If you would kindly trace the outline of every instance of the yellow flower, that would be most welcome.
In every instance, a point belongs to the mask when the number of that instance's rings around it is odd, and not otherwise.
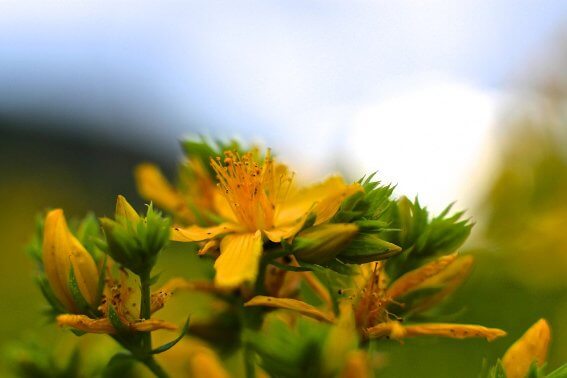
[[[70,270],[72,269],[80,292],[84,299],[92,306],[96,306],[95,302],[97,297],[99,275],[94,259],[79,241],[69,230],[62,209],[56,209],[49,212],[45,217],[42,253],[43,265],[48,282],[54,294],[68,312],[77,312],[78,308],[69,286]]]
[[[56,320],[59,325],[73,328],[88,333],[116,334],[119,330],[115,328],[116,321],[120,323],[122,330],[148,332],[160,329],[177,330],[177,325],[158,319],[139,319],[139,295],[132,294],[139,294],[139,284],[123,270],[120,270],[120,280],[113,279],[110,274],[111,269],[108,268],[107,279],[100,305],[97,310],[103,315],[98,318],[92,318],[86,315],[64,314],[57,316]],[[172,294],[172,290],[168,288],[163,288],[151,294],[150,309],[152,314],[161,309]],[[110,318],[115,315],[115,322]]]
[[[163,175],[157,166],[147,163],[138,165],[135,170],[135,178],[139,193],[144,198],[152,201],[159,207],[173,214],[178,222],[185,224],[194,224],[197,220],[196,214],[216,213],[215,206],[216,201],[219,200],[220,194],[218,189],[208,173],[199,160],[193,159],[188,159],[184,167],[185,177],[183,184],[183,190],[173,187]]]
[[[506,374],[506,378],[522,378],[527,375],[531,365],[534,361],[539,368],[546,362],[547,355],[551,334],[549,325],[545,319],[540,319],[525,332],[523,336],[510,347],[505,354],[502,361]]]
[[[313,213],[316,217],[315,224],[320,224],[328,220],[335,214],[343,200],[348,196],[363,189],[357,184],[348,185],[339,177],[332,177],[320,184],[299,191],[292,187],[293,176],[285,165],[275,163],[268,151],[262,163],[256,162],[251,152],[241,156],[228,150],[223,161],[219,158],[212,160],[212,166],[217,175],[222,195],[224,201],[216,201],[217,212],[227,221],[219,225],[206,228],[195,226],[184,228],[175,228],[172,232],[172,240],[186,242],[200,242],[222,237],[220,244],[220,255],[215,264],[216,273],[215,282],[218,287],[233,288],[245,282],[254,282],[258,273],[258,263],[263,251],[263,236],[276,243],[294,236],[302,227],[309,214]]]

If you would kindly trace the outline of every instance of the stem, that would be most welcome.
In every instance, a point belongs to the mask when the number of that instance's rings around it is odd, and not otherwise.
[[[163,369],[155,360],[152,356],[148,357],[148,358],[141,361],[142,362],[154,373],[156,377],[161,378],[166,378],[170,377],[168,375]]]
[[[150,280],[150,269],[140,274],[141,295],[140,310],[140,319],[148,320],[151,316],[151,303]],[[151,332],[146,332],[142,334],[141,344],[143,351],[148,354],[150,353],[152,348],[151,341]]]

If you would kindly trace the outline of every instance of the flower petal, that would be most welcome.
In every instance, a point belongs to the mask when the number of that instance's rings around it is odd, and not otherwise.
[[[264,296],[256,296],[244,304],[245,307],[256,306],[262,306],[283,309],[295,311],[304,315],[323,322],[332,323],[334,322],[334,317],[331,313],[327,313],[320,310],[311,305],[299,300],[288,298],[279,298]]]
[[[235,231],[236,227],[230,223],[224,223],[219,225],[210,227],[202,227],[194,225],[189,227],[184,228],[176,227],[171,230],[170,239],[174,241],[187,242],[194,242],[203,241],[215,238],[217,236]]]
[[[274,228],[268,230],[264,230],[265,235],[273,242],[278,243],[282,241],[283,239],[287,239],[293,236],[299,232],[303,226],[309,214],[310,213],[306,213],[303,217],[296,220],[295,223],[292,223],[285,226],[274,227]]]
[[[290,224],[301,218],[312,210],[317,216],[316,225],[328,220],[335,214],[343,200],[347,197],[363,189],[358,183],[347,185],[341,177],[334,176],[321,183],[303,189],[298,191],[294,194],[278,208],[275,217],[275,225],[278,226]]]
[[[141,196],[146,199],[150,200],[163,209],[180,216],[183,220],[193,221],[194,217],[188,208],[183,198],[173,186],[168,181],[163,175],[158,167],[153,164],[145,163],[137,166],[134,173],[138,190]]]
[[[220,248],[221,254],[217,259],[214,266],[216,270],[215,285],[221,288],[234,288],[245,282],[254,282],[257,276],[259,267],[259,262],[262,252],[262,242],[261,231],[252,233],[233,234],[226,236],[222,239]]]
[[[420,336],[439,336],[458,339],[473,338],[485,338],[488,342],[500,337],[507,335],[503,330],[476,325],[440,323],[428,323],[405,326],[396,321],[389,321],[367,329],[367,334],[369,338],[374,338],[389,337],[393,339],[399,339]]]
[[[423,282],[440,273],[441,272],[454,262],[458,256],[455,252],[454,254],[443,256],[429,263],[407,273],[403,275],[391,284],[387,292],[387,296],[393,299],[409,293],[420,287]]]
[[[57,316],[56,320],[59,325],[73,328],[88,333],[111,334],[116,333],[116,330],[113,326],[109,318],[92,319],[87,316],[83,315],[64,314]],[[160,329],[175,330],[178,328],[175,324],[157,319],[150,319],[130,323],[126,325],[133,331],[148,332]]]
[[[550,327],[545,319],[540,319],[525,332],[523,336],[510,347],[505,354],[502,361],[506,374],[507,378],[522,378],[526,376],[532,363],[535,361],[540,368],[545,363],[547,356],[548,348],[550,340]]]
[[[223,366],[218,357],[214,352],[214,351],[204,346],[194,346],[189,356],[189,364],[191,373],[191,377],[198,378],[229,378],[230,376]]]
[[[112,334],[116,332],[109,319],[107,318],[96,319],[92,319],[84,315],[63,314],[56,317],[57,325],[70,327],[81,331],[89,333]]]
[[[62,209],[57,209],[49,212],[45,220],[42,258],[46,275],[52,289],[55,295],[67,309],[74,310],[75,306],[68,286],[69,272],[72,265],[79,289],[88,303],[93,304],[98,290],[98,271],[93,258],[71,233],[68,227]]]

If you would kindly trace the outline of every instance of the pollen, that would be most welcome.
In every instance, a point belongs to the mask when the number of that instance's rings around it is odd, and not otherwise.
[[[262,163],[256,160],[254,152],[247,152],[241,156],[235,151],[225,151],[224,158],[211,159],[211,165],[216,174],[221,192],[228,202],[240,224],[250,230],[270,229],[274,226],[274,218],[278,207],[285,199],[294,178],[283,165],[276,165],[268,150]]]

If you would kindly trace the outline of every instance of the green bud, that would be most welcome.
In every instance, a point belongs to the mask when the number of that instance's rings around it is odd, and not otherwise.
[[[346,263],[356,264],[360,264],[387,259],[395,255],[399,254],[402,250],[399,246],[379,238],[378,236],[370,234],[359,234],[338,257],[342,261]]]
[[[295,256],[299,259],[306,262],[318,264],[327,262],[339,255],[344,248],[350,243],[357,234],[360,229],[354,224],[345,223],[347,224],[338,223],[336,224],[325,224],[312,227],[305,230],[298,234],[292,245]]]
[[[137,274],[149,272],[156,262],[157,254],[169,243],[170,223],[168,218],[162,217],[160,213],[155,211],[152,205],[148,206],[146,217],[140,217],[123,197],[118,197],[116,215],[118,219],[101,218],[100,221],[105,234],[108,247],[107,252],[115,261]]]

